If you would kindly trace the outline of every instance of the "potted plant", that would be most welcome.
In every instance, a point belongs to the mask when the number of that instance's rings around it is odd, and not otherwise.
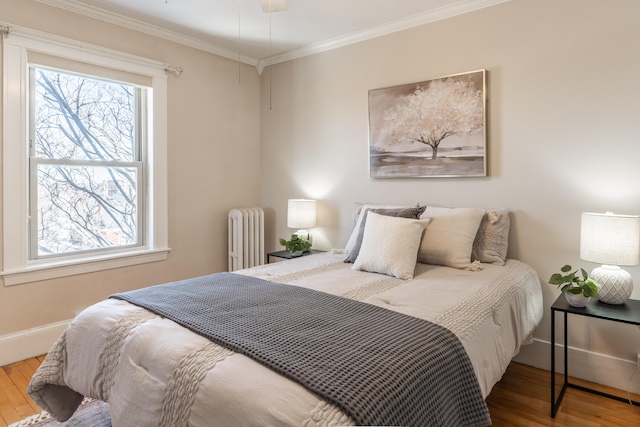
[[[297,234],[292,234],[291,239],[287,241],[281,237],[279,240],[280,245],[284,246],[294,257],[301,256],[303,252],[311,248],[312,245],[310,241],[299,237]]]
[[[561,273],[554,273],[549,280],[549,284],[557,285],[564,294],[570,305],[577,307],[585,307],[592,297],[596,297],[601,284],[592,278],[589,278],[587,273],[584,269],[580,269],[580,275],[577,275],[578,270],[571,272],[572,268],[570,265],[566,265],[561,268]]]

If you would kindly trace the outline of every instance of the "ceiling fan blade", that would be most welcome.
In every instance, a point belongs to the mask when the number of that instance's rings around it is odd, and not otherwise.
[[[286,0],[260,0],[262,8],[265,13],[274,12],[286,11],[288,8]]]

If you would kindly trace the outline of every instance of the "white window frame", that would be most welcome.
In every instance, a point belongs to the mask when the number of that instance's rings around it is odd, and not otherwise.
[[[135,101],[135,147],[131,159],[113,160],[102,160],[95,158],[81,159],[59,158],[50,158],[38,156],[37,151],[35,125],[36,121],[34,96],[30,97],[29,119],[30,123],[29,136],[30,142],[30,180],[29,185],[30,203],[30,260],[50,258],[51,259],[76,258],[80,253],[117,251],[125,247],[131,248],[142,245],[146,239],[144,224],[146,220],[146,181],[145,177],[146,165],[147,129],[153,121],[147,113],[147,106],[152,100],[150,91],[146,86],[142,87],[126,82],[121,82],[133,89]],[[40,254],[38,249],[39,241],[38,236],[40,223],[38,218],[39,204],[39,186],[38,169],[39,165],[49,165],[103,167],[120,167],[135,169],[137,178],[136,187],[137,192],[136,199],[137,210],[136,217],[136,242],[125,245],[118,245],[58,253],[46,254]],[[36,70],[47,70],[69,75],[78,75],[72,70],[67,70],[39,65],[30,61],[29,68],[30,80],[28,85],[32,95],[36,87]],[[106,80],[112,83],[117,81],[105,79],[101,76],[87,74],[86,77],[95,81]]]
[[[8,286],[164,260],[168,258],[168,207],[167,184],[167,78],[164,64],[157,62],[62,38],[37,34],[11,32],[4,41],[3,52],[3,141],[3,270],[0,274],[4,280],[4,285]],[[145,245],[100,253],[80,254],[62,259],[41,259],[29,260],[29,140],[28,118],[29,94],[28,51],[34,51],[151,77],[152,98],[148,105],[148,113],[153,125],[148,129],[146,201]]]

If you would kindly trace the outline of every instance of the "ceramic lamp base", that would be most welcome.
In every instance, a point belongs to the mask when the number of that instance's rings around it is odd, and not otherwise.
[[[312,240],[310,232],[306,230],[301,229],[293,233],[296,235],[301,239],[309,241],[311,244],[312,242]],[[308,252],[309,250],[307,249],[303,252]]]
[[[630,298],[633,288],[631,274],[617,266],[604,265],[594,269],[591,274],[591,277],[602,285],[598,292],[598,299],[603,302],[610,304],[624,304]]]

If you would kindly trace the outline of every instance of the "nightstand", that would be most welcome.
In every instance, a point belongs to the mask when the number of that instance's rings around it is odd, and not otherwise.
[[[574,384],[568,382],[568,353],[567,328],[568,314],[591,317],[635,325],[640,325],[640,300],[628,300],[625,304],[619,305],[613,305],[601,302],[596,299],[592,299],[586,307],[574,307],[569,305],[564,295],[561,294],[556,300],[551,307],[551,417],[554,419],[559,408],[565,392],[568,387],[624,402],[630,402],[627,399]],[[564,327],[564,383],[556,401],[555,390],[555,316],[557,311],[563,313]],[[632,405],[640,406],[640,402],[635,401],[631,401]]]
[[[304,252],[300,257],[294,257],[289,251],[285,250],[267,253],[267,264],[271,263],[270,262],[270,258],[273,257],[286,259],[290,259],[302,257],[319,253],[325,252],[325,251],[313,249],[309,249],[309,250]]]

